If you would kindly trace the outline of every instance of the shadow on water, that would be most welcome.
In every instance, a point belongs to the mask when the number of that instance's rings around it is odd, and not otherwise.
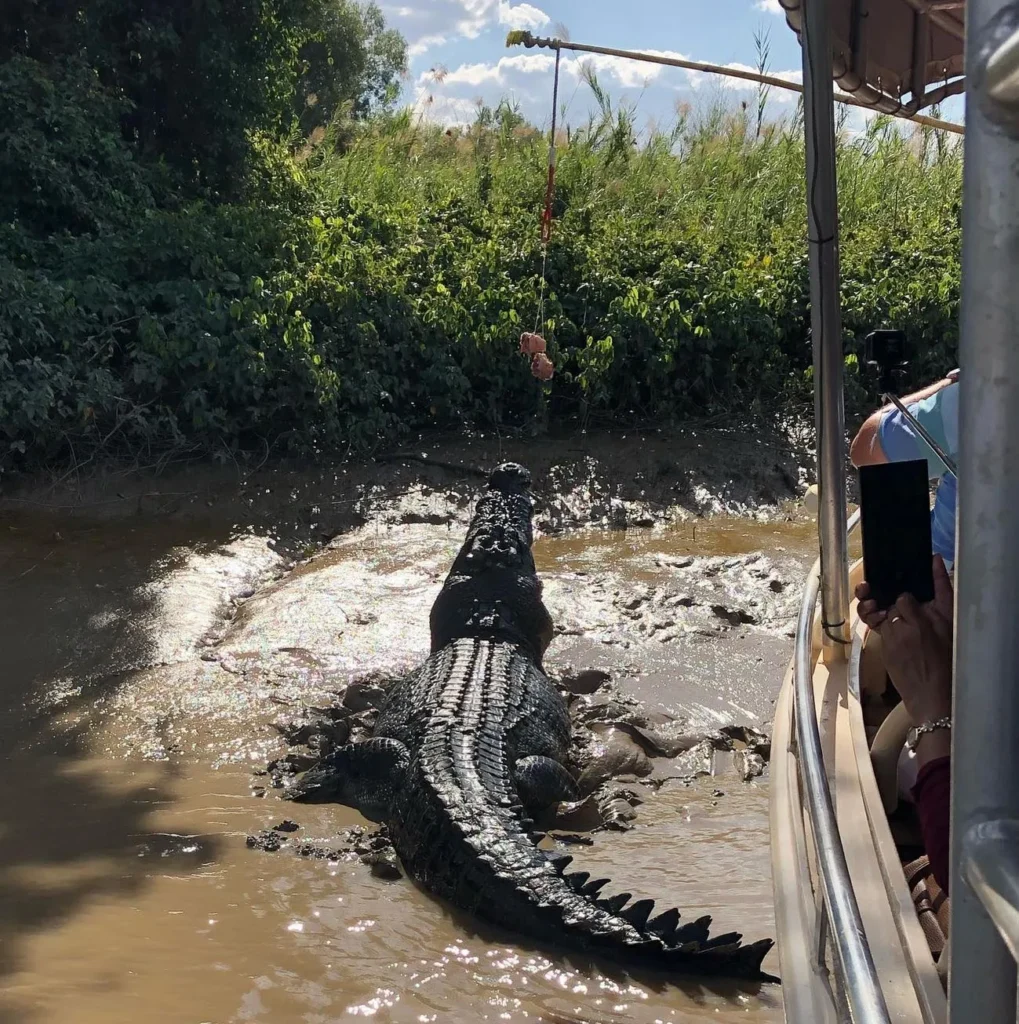
[[[778,990],[778,983],[772,981],[676,974],[664,970],[632,964],[621,964],[614,961],[611,954],[600,956],[567,949],[552,942],[542,943],[530,937],[492,925],[436,897],[412,881],[415,886],[465,939],[477,939],[489,947],[511,943],[516,949],[547,958],[561,967],[591,976],[598,975],[622,985],[634,982],[649,990],[660,994],[672,989],[682,992],[689,1005],[701,1007],[716,1005],[718,997],[732,1001],[738,996],[773,996]],[[748,944],[758,936],[743,936]],[[713,927],[713,935],[719,935],[719,928]]]
[[[134,781],[123,772],[107,772],[91,751],[89,715],[72,722],[75,708],[101,703],[123,679],[123,671],[149,663],[157,653],[153,627],[158,593],[152,586],[174,563],[178,537],[158,522],[142,527],[56,527],[38,519],[0,517],[0,617],[4,630],[3,666],[0,687],[0,747],[5,785],[0,788],[0,986],[17,971],[31,937],[67,920],[92,900],[106,896],[128,896],[143,887],[155,856],[162,874],[187,873],[216,859],[217,843],[213,839],[155,832],[148,823],[153,810],[174,800],[175,767],[168,763],[147,765]],[[0,1004],[0,1021],[29,1021],[34,1012]],[[206,537],[209,544],[228,537]]]

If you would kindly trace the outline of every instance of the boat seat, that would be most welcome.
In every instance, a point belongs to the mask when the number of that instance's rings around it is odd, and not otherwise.
[[[912,723],[902,703],[891,709],[879,728],[871,744],[871,759],[882,801],[886,814],[893,815],[898,808],[899,803],[898,782],[898,764]]]
[[[885,669],[880,634],[867,630],[864,637],[860,661],[859,678],[861,709],[869,742],[873,742],[875,735],[898,698]]]
[[[860,663],[859,680],[861,696],[878,699],[883,697],[888,684],[888,679],[883,657],[881,638],[880,634],[867,628],[864,640]]]

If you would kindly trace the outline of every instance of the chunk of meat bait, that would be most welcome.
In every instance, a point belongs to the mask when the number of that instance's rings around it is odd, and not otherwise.
[[[534,333],[526,332],[521,335],[520,342],[520,353],[532,356],[546,352],[546,341],[541,335]]]
[[[543,381],[547,381],[551,379],[554,373],[554,365],[550,359],[542,352],[535,355],[532,361],[531,370],[533,376],[539,380]]]

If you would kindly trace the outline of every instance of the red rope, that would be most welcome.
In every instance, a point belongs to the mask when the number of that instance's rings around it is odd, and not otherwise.
[[[542,217],[542,230],[541,237],[542,243],[547,245],[551,238],[553,215],[553,206],[557,160],[556,141],[558,96],[560,76],[560,69],[561,49],[556,47],[552,120],[548,171],[545,206]]]

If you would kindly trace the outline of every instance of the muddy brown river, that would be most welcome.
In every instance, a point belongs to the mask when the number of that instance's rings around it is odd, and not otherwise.
[[[350,680],[396,675],[426,655],[428,609],[461,538],[473,482],[455,504],[460,516],[405,513],[421,495],[389,504],[404,513],[375,516],[294,561],[272,542],[272,530],[216,510],[176,517],[142,509],[131,516],[90,517],[37,507],[0,511],[0,613],[3,641],[0,735],[5,784],[0,791],[0,1013],[2,1024],[231,1024],[235,1022],[434,1021],[781,1021],[781,987],[752,992],[625,976],[535,950],[456,918],[406,880],[380,878],[358,860],[298,855],[298,841],[321,844],[362,818],[343,807],[286,804],[261,771],[289,748],[278,727],[310,707],[336,704]],[[617,689],[702,730],[739,723],[770,731],[771,711],[786,661],[802,572],[813,557],[813,527],[794,509],[758,519],[719,516],[642,527],[569,530],[539,537],[535,552],[558,633],[547,658],[550,672],[602,669]],[[713,913],[718,931],[739,929],[749,940],[774,934],[767,823],[767,775],[744,782],[725,753],[703,766],[658,757],[628,831],[597,831],[571,850],[579,867],[611,877],[615,888],[681,907],[685,917]],[[247,838],[288,819],[299,825],[276,852],[249,848]]]

